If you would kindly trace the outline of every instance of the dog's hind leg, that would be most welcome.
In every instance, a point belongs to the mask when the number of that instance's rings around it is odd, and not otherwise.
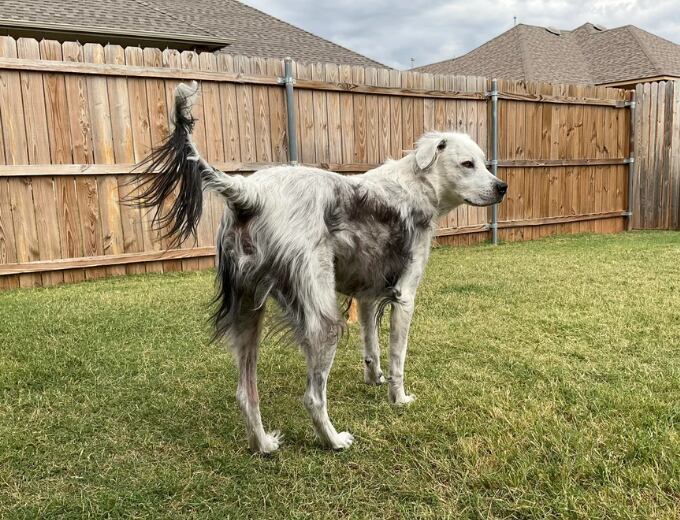
[[[307,360],[307,386],[303,400],[313,423],[317,436],[324,445],[337,450],[349,447],[353,441],[353,436],[348,432],[337,432],[330,420],[327,408],[327,382],[339,339],[345,324],[338,310],[332,273],[309,277],[313,284],[306,288],[313,298],[305,300],[302,310],[304,328],[302,344]]]
[[[324,445],[337,450],[344,449],[350,446],[353,441],[353,436],[348,432],[337,432],[330,420],[327,409],[327,381],[336,351],[337,338],[329,342],[318,344],[314,347],[310,347],[306,349],[308,371],[307,378],[307,387],[304,397],[304,403],[311,417],[317,436]]]
[[[231,345],[234,353],[239,373],[238,387],[236,396],[245,419],[249,444],[253,451],[263,453],[270,453],[278,449],[282,437],[279,432],[266,433],[262,424],[259,406],[259,396],[257,386],[257,362],[263,313],[263,308],[241,314],[230,332]]]
[[[384,383],[385,381],[380,365],[380,353],[378,327],[376,316],[377,310],[377,300],[364,299],[359,301],[359,314],[364,350],[364,380],[366,384],[373,385],[379,385]]]

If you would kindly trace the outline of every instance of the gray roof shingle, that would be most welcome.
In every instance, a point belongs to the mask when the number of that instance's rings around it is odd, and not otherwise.
[[[190,35],[225,39],[233,41],[223,52],[253,56],[281,58],[290,56],[299,61],[310,62],[322,61],[343,64],[383,67],[380,63],[285,22],[235,0],[137,0],[112,0],[105,2],[98,0],[3,0],[0,16],[5,22],[12,21],[63,25],[67,28],[92,28],[113,29],[119,31],[151,31],[168,35]]]
[[[680,45],[676,44],[631,25],[609,30],[587,23],[571,31],[554,31],[542,27],[520,24],[460,57],[416,68],[415,71],[448,74],[475,75],[507,79],[582,84],[602,84],[662,76],[680,77]]]

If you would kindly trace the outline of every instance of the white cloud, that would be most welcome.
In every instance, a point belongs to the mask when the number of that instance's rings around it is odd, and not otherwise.
[[[514,15],[520,23],[571,29],[588,22],[600,24],[610,28],[631,24],[680,44],[680,3],[675,0],[659,0],[653,3],[639,0],[525,0],[414,0],[397,2],[380,0],[245,0],[248,4],[293,24],[388,65],[399,68],[409,68],[411,56],[420,65],[451,58],[465,53],[512,27]]]

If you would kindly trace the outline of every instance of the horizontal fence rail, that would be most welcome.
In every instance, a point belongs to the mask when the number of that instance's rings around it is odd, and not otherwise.
[[[72,62],[52,63],[40,60],[0,58],[0,69],[25,71],[65,73],[105,76],[120,76],[127,77],[189,80],[223,82],[256,85],[277,85],[282,83],[282,77],[267,77],[234,73],[194,71],[178,68],[143,67],[109,64],[96,64]],[[395,96],[487,101],[485,92],[445,91],[428,89],[384,87],[346,82],[330,82],[305,79],[296,79],[295,88],[321,91],[350,92],[361,94],[386,95]],[[627,106],[625,100],[620,100],[567,96],[561,96],[537,94],[533,95],[499,91],[499,98],[507,100],[546,103],[603,106],[622,108]]]
[[[130,171],[168,134],[175,86],[181,81],[199,80],[202,94],[193,112],[197,120],[194,136],[200,150],[211,164],[232,175],[290,163],[287,110],[293,109],[299,163],[350,175],[366,172],[390,158],[401,158],[424,132],[435,130],[465,131],[488,153],[490,80],[484,78],[436,75],[323,63],[292,63],[292,107],[286,99],[283,61],[218,54],[48,41],[0,38],[0,288],[31,287],[119,274],[202,269],[214,265],[214,238],[224,204],[217,196],[207,194],[196,242],[175,248],[149,227],[149,214],[119,201],[138,190]],[[623,230],[626,214],[630,126],[626,106],[631,97],[623,90],[498,80],[499,134],[498,175],[510,183],[507,198],[498,209],[498,233],[502,240],[524,240],[552,234],[586,231],[609,232]],[[465,246],[490,239],[490,209],[464,206],[442,217],[436,234],[438,243]]]

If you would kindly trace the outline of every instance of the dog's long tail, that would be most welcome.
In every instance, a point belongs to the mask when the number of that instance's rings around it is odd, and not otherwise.
[[[194,81],[191,85],[179,84],[175,90],[172,132],[161,145],[153,150],[149,156],[136,166],[135,170],[140,180],[140,192],[128,201],[153,210],[152,224],[162,230],[164,237],[169,238],[176,244],[182,243],[190,236],[196,236],[197,227],[202,214],[204,190],[214,191],[224,196],[231,214],[227,213],[227,220],[237,218],[239,214],[252,213],[259,205],[257,192],[250,182],[241,176],[231,176],[210,166],[200,155],[191,137],[195,121],[190,113],[199,93],[198,85]]]

